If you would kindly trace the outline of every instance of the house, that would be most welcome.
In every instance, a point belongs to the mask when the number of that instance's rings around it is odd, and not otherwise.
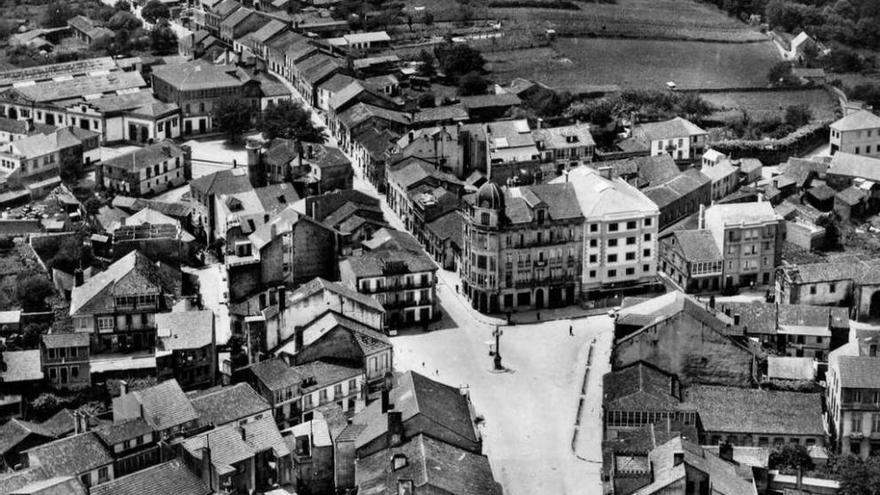
[[[387,373],[393,370],[393,355],[391,343],[387,336],[375,329],[332,311],[328,311],[311,322],[296,330],[291,338],[270,351],[274,355],[280,356],[293,365],[297,366],[320,360],[334,361],[338,364],[353,364],[365,371],[367,382],[371,390],[382,386]]]
[[[411,439],[421,434],[459,449],[461,453],[469,453],[480,456],[482,448],[482,437],[474,423],[475,413],[470,398],[456,388],[430,379],[415,372],[410,371],[396,377],[392,389],[383,393],[381,399],[372,403],[352,418],[352,422],[335,439],[336,488],[352,486],[356,481],[355,466],[363,459],[394,447],[403,440]]]
[[[710,231],[703,229],[699,230],[678,230],[660,240],[660,272],[665,274],[668,280],[674,284],[678,289],[688,293],[695,293],[709,291],[718,291],[722,287],[724,259]]]
[[[880,300],[878,294],[880,287],[876,261],[842,260],[837,262],[815,263],[782,266],[777,270],[776,301],[792,304],[804,304],[834,306],[842,306],[850,308],[850,316],[854,319],[872,318],[880,313]]]
[[[78,15],[66,21],[73,37],[87,44],[91,44],[100,38],[105,37],[113,38],[114,34],[112,30],[99,26],[92,20],[82,15]]]
[[[182,274],[162,262],[154,263],[138,251],[133,251],[111,265],[104,271],[90,278],[81,285],[73,288],[71,295],[70,313],[76,333],[91,338],[91,346],[95,354],[118,352],[124,350],[153,350],[156,342],[155,316],[159,313],[168,312],[181,295]]]
[[[789,43],[790,50],[789,51],[789,58],[803,64],[805,55],[807,54],[809,50],[816,50],[819,46],[817,42],[805,32],[801,31],[798,35],[793,38]]]
[[[355,476],[359,493],[383,492],[388,493],[418,493],[423,491],[461,495],[500,495],[502,491],[500,484],[495,481],[487,456],[473,453],[423,434],[419,434],[406,440],[395,436],[396,441],[381,451],[358,459]]]
[[[248,8],[242,7],[237,10],[220,22],[220,29],[219,31],[220,39],[235,47],[234,42],[266,25],[271,19],[259,12]],[[234,51],[240,52],[240,48]]]
[[[57,493],[61,493],[73,495],[86,495],[88,491],[79,480],[71,476],[59,476],[28,484],[18,489],[11,492],[5,492],[11,495],[51,495]]]
[[[463,96],[458,99],[466,109],[471,120],[478,122],[485,122],[492,121],[503,118],[510,110],[519,106],[522,104],[522,100],[514,94],[493,94],[469,96]]]
[[[651,156],[663,154],[668,154],[678,161],[693,161],[700,160],[708,140],[708,133],[704,130],[687,120],[679,117],[667,121],[637,124],[633,126],[631,139],[647,150]]]
[[[679,435],[652,449],[647,456],[620,455],[615,457],[614,462],[615,469],[612,474],[615,485],[624,488],[618,492],[622,495],[657,495],[665,493],[710,493],[714,495],[757,495],[756,478],[751,469],[745,469],[730,461],[707,451],[692,441]],[[620,478],[625,478],[626,484],[618,484]]]
[[[12,470],[21,464],[21,453],[33,447],[50,442],[56,438],[55,434],[39,424],[13,418],[0,427],[0,463],[0,468],[4,471]]]
[[[320,359],[296,366],[291,368],[295,375],[301,400],[295,412],[302,416],[294,418],[294,423],[312,420],[317,409],[328,404],[334,404],[349,416],[362,408],[366,398],[367,392],[364,368],[351,363],[340,363],[333,360],[324,360]]]
[[[307,215],[336,232],[339,247],[344,255],[361,246],[363,241],[372,237],[377,230],[387,227],[382,208],[380,208],[378,199],[355,190],[341,190],[317,196],[307,197],[293,206],[295,210],[303,215]]]
[[[101,161],[97,173],[103,187],[111,191],[118,191],[126,195],[136,197],[153,195],[178,186],[187,182],[192,178],[191,163],[191,152],[188,146],[179,146],[170,141],[164,141]]]
[[[822,399],[820,394],[716,386],[696,385],[688,388],[685,396],[687,401],[693,405],[699,415],[700,437],[701,444],[714,445],[724,442],[735,445],[768,447],[795,444],[807,447],[824,445],[825,430],[822,412]]]
[[[143,418],[136,418],[112,423],[102,424],[94,428],[94,432],[104,444],[114,459],[114,473],[116,477],[122,476],[148,467],[157,464],[160,459],[160,448],[158,444],[159,436]]]
[[[880,156],[880,117],[868,110],[859,110],[845,116],[829,125],[830,132],[831,155],[840,152],[858,155]]]
[[[350,151],[353,144],[353,137],[370,128],[378,130],[386,130],[399,134],[407,132],[411,119],[406,113],[365,103],[359,102],[336,115],[335,124],[330,125],[331,130],[335,128],[334,136],[338,141],[340,147],[345,151]]]
[[[213,222],[216,227],[216,238],[225,240],[227,252],[234,255],[236,242],[242,242],[259,227],[265,224],[271,217],[287,208],[299,199],[298,195],[293,186],[287,182],[260,187],[256,187],[240,192],[216,196],[214,209],[215,217]]]
[[[538,149],[527,120],[522,119],[507,121],[496,121],[490,122],[476,129],[469,128],[475,134],[471,142],[485,142],[488,147],[485,169],[489,180],[501,185],[511,182],[523,185],[542,181],[544,177],[556,173],[556,165],[552,163],[546,164],[540,162],[540,153]],[[480,164],[476,169],[484,170]]]
[[[190,401],[199,418],[199,424],[217,428],[228,425],[236,425],[241,426],[271,416],[270,404],[247,383],[240,383],[235,385],[218,387],[201,391],[190,392]]]
[[[555,178],[550,184],[571,183],[584,218],[581,293],[587,296],[612,287],[617,291],[640,288],[652,284],[656,281],[658,251],[657,245],[659,210],[643,193],[620,178],[610,180],[609,169],[603,168],[600,172],[587,167],[581,167],[569,171],[562,177]]]
[[[103,254],[118,260],[133,251],[138,251],[151,259],[161,259],[172,265],[178,265],[196,257],[195,237],[185,230],[178,219],[173,218],[146,206],[127,218],[122,219],[121,224],[111,227],[109,253]],[[180,214],[180,209],[169,205],[168,211],[179,210],[175,213]],[[189,217],[188,211],[182,216]],[[155,207],[162,203],[154,203]]]
[[[824,245],[826,237],[826,229],[818,224],[828,219],[828,215],[807,204],[790,200],[785,200],[774,207],[775,211],[785,220],[785,241],[811,251]]]
[[[119,477],[109,482],[96,486],[90,490],[90,495],[115,495],[131,493],[149,493],[155,495],[209,495],[213,493],[204,482],[179,459],[174,459],[136,472],[128,475]]]
[[[198,427],[199,416],[192,404],[175,380],[168,380],[148,388],[129,392],[124,388],[119,396],[112,399],[113,420],[115,424],[128,419],[135,419],[140,418],[146,421],[153,430],[164,440],[189,432]]]
[[[880,428],[880,389],[875,378],[880,371],[880,360],[876,355],[876,346],[872,347],[871,352],[861,352],[858,342],[851,342],[832,352],[829,357],[826,378],[827,384],[826,393],[828,426],[836,443],[834,447],[843,453],[847,453],[866,458],[880,449],[880,443],[875,439]]]
[[[285,426],[298,423],[301,419],[301,394],[299,388],[301,384],[300,376],[282,359],[275,357],[238,369],[233,379],[246,382],[269,403],[276,423],[280,426]]]
[[[392,328],[418,323],[424,325],[434,320],[436,307],[436,273],[437,267],[424,251],[398,248],[389,248],[352,255],[340,262],[339,267],[340,278],[343,283],[366,295],[373,295],[385,309],[387,325]]]
[[[844,152],[838,152],[832,157],[830,166],[826,173],[826,184],[837,190],[842,190],[854,186],[864,189],[866,193],[870,193],[869,201],[875,203],[877,198],[880,194],[872,184],[880,180],[880,157],[872,157],[852,154]]]
[[[29,449],[23,453],[25,466],[31,468],[42,468],[47,478],[63,476],[75,476],[85,487],[93,487],[109,481],[116,477],[113,464],[113,458],[94,432],[85,432],[48,443]]]
[[[457,272],[462,260],[462,251],[464,247],[463,232],[466,221],[465,216],[459,211],[450,211],[425,224],[424,233],[427,253],[433,256],[435,260],[443,269]]]
[[[295,78],[293,82],[301,94],[312,107],[317,106],[318,92],[319,85],[344,69],[344,64],[341,60],[321,53],[309,58],[298,64],[294,65],[292,73]]]
[[[530,308],[557,307],[573,303],[579,293],[581,282],[584,216],[573,184],[552,184],[516,187],[503,189],[488,181],[477,192],[475,196],[468,198],[462,264],[462,289],[473,307],[483,312],[495,312]]]
[[[318,415],[312,420],[284,430],[285,438],[293,452],[294,463],[296,470],[296,477],[301,486],[313,493],[325,493],[333,491],[334,475],[334,459],[333,435],[339,431],[333,431],[322,413]],[[340,425],[336,428],[344,428],[344,425]]]
[[[385,311],[382,305],[372,296],[360,293],[349,286],[341,283],[328,281],[322,278],[318,277],[296,289],[289,294],[283,312],[285,326],[292,327],[304,325],[328,310],[334,311],[376,329],[385,329]]]
[[[669,423],[691,425],[696,429],[697,417],[693,407],[682,401],[682,394],[676,377],[646,363],[638,362],[603,375],[603,395],[604,433],[603,438],[607,441],[648,425]]]
[[[437,216],[458,208],[459,199],[463,192],[463,183],[454,176],[442,171],[438,167],[419,158],[408,158],[389,167],[386,173],[387,181],[387,199],[389,206],[403,221],[405,227],[418,238],[423,238],[424,223],[432,220]],[[445,196],[445,201],[437,201]]]
[[[192,219],[193,227],[198,231],[204,232],[207,241],[213,241],[217,232],[215,222],[216,215],[215,206],[215,200],[217,196],[241,193],[253,188],[248,177],[247,171],[243,168],[233,168],[235,169],[219,171],[197,178],[190,183],[191,193],[195,204],[193,210]],[[223,231],[220,236],[226,235]]]
[[[711,180],[712,186],[712,200],[719,200],[736,191],[739,186],[739,168],[733,165],[733,161],[725,159],[716,164],[708,166],[703,165],[701,172]]]
[[[540,127],[531,131],[540,154],[540,159],[545,162],[552,162],[556,164],[558,170],[572,168],[592,161],[596,144],[590,132],[590,124],[577,124],[555,127]]]
[[[673,224],[699,211],[701,205],[711,205],[711,180],[699,171],[695,169],[689,169],[681,173],[642,190],[645,195],[656,204],[660,211],[660,223],[659,227],[661,231]]]
[[[109,94],[83,101],[75,101],[64,106],[64,113],[58,116],[59,123],[65,123],[69,125],[100,132],[103,144],[123,141],[139,144],[146,144],[180,137],[181,132],[180,119],[180,109],[176,104],[163,102],[154,97],[152,91],[145,88],[137,91],[126,91],[119,94]]]
[[[731,322],[724,314],[713,313],[685,295],[672,311],[665,311],[641,328],[617,339],[612,354],[612,369],[616,370],[637,362],[643,361],[677,376],[684,386],[696,383],[748,387],[756,378],[758,357],[754,350],[741,343],[742,330],[731,326]]]
[[[391,38],[385,31],[377,31],[375,32],[352,33],[336,38],[329,38],[323,41],[334,48],[349,54],[363,53],[367,53],[383,49],[390,46]]]
[[[217,365],[215,334],[215,319],[213,311],[207,309],[199,311],[181,311],[155,314],[156,334],[156,349],[157,379],[162,380],[175,379],[183,389],[201,388],[212,386],[215,381]]]
[[[284,176],[273,176],[277,180],[281,181],[287,177],[291,178],[296,186],[301,197],[316,195],[335,190],[352,189],[354,172],[350,161],[338,148],[326,146],[318,143],[311,143],[303,142],[294,147],[292,143],[284,143],[287,149],[296,149],[295,154],[289,158],[283,168],[288,175]]]
[[[282,437],[271,417],[267,416],[261,419],[244,425],[231,424],[189,437],[181,442],[181,456],[184,463],[200,477],[213,493],[224,490],[236,493],[266,492],[274,486],[288,484],[293,481],[293,470],[291,453],[287,444]]]
[[[56,388],[74,390],[89,387],[91,383],[90,354],[90,335],[82,333],[48,333],[41,336],[40,357],[43,374],[51,386]]]
[[[23,407],[22,394],[25,394],[44,383],[45,376],[43,371],[41,355],[42,350],[8,351],[3,352],[4,369],[0,369],[0,380],[3,384],[3,391],[0,395],[0,419],[21,416],[24,412]]]
[[[723,161],[728,159],[728,156],[712,148],[710,148],[703,153],[702,160],[702,167],[710,167],[718,164]]]
[[[722,288],[775,284],[775,267],[781,264],[782,250],[782,242],[784,238],[784,223],[768,201],[752,203],[716,204],[705,210],[705,228],[711,232],[716,244],[724,259]]]
[[[49,178],[57,177],[63,173],[67,174],[82,168],[84,148],[82,140],[70,129],[62,128],[46,134],[34,134],[19,140],[3,145],[0,149],[0,173],[4,172],[24,183],[36,182]],[[97,135],[83,130],[83,138],[87,140]]]

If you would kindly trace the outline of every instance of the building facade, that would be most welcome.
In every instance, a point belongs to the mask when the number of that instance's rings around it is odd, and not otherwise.
[[[189,146],[179,146],[170,141],[163,141],[104,161],[98,166],[101,185],[111,191],[117,191],[127,196],[138,197],[156,194],[185,183],[191,179],[191,152]]]
[[[861,110],[845,116],[830,125],[830,136],[831,154],[842,152],[860,155],[880,156],[880,118],[872,112],[867,110]]]
[[[775,269],[782,261],[782,244],[785,237],[784,228],[784,220],[776,214],[769,202],[714,205],[705,210],[705,226],[711,232],[716,245],[724,258],[723,287],[764,286],[775,284]]]

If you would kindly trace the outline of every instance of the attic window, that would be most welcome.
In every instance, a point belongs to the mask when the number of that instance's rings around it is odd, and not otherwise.
[[[287,203],[286,199],[284,195],[279,195],[277,198],[278,202],[282,204],[286,204]]]
[[[566,142],[569,143],[574,143],[578,142],[578,137],[575,135],[568,135],[570,136],[566,136]]]
[[[413,486],[413,480],[398,480],[398,495],[413,495],[414,491]]]
[[[407,466],[407,459],[405,455],[401,454],[394,454],[392,458],[392,471],[396,471],[403,468]]]
[[[545,210],[541,209],[537,211],[537,221],[539,224],[543,224],[545,219]]]

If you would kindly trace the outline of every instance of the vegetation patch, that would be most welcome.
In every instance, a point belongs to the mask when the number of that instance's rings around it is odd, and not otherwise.
[[[568,10],[580,10],[580,8],[576,3],[565,0],[554,0],[550,1],[532,0],[496,0],[489,3],[489,7],[494,8],[532,8],[545,9]]]

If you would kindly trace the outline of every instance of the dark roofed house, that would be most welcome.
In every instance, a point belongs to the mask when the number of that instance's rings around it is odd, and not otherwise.
[[[102,424],[92,430],[101,440],[110,452],[114,459],[114,474],[116,478],[160,462],[159,434],[142,418],[135,418],[112,423]]]
[[[841,191],[837,192],[834,198],[834,213],[844,220],[857,219],[863,218],[868,213],[868,202],[869,194],[864,190],[855,186],[851,186]]]
[[[55,439],[56,435],[41,425],[13,418],[0,427],[0,464],[0,468],[7,470],[12,469],[21,463],[21,453],[33,447],[46,443]]]
[[[179,146],[170,141],[163,141],[102,161],[99,167],[98,179],[104,187],[111,191],[118,191],[127,195],[137,197],[155,194],[182,184],[191,178],[190,149],[186,146]]]
[[[110,482],[95,487],[90,491],[91,495],[208,495],[215,493],[178,458],[116,479]]]
[[[215,212],[215,200],[216,196],[239,193],[252,189],[253,187],[244,168],[219,171],[193,180],[190,184],[191,193],[197,206],[193,209],[193,227],[204,231],[209,241],[213,239]]]
[[[661,271],[665,272],[669,279],[683,291],[689,293],[705,291],[717,291],[721,286],[721,280],[724,259],[710,231],[705,229],[696,230],[676,230],[671,235],[660,238],[660,247]]]
[[[456,271],[459,264],[463,246],[463,231],[465,219],[460,211],[450,211],[426,224],[425,229],[425,236],[427,244],[427,250],[444,269]]]
[[[200,423],[214,427],[218,427],[233,423],[244,424],[271,415],[270,406],[249,384],[243,383],[231,386],[214,388],[203,392],[194,392],[190,400],[199,418]]]
[[[825,429],[822,411],[822,399],[820,394],[709,386],[695,386],[688,389],[686,395],[687,400],[694,405],[699,415],[701,443],[713,445],[725,441],[733,445],[749,445],[766,446],[796,443],[806,446],[824,445]]]
[[[27,458],[26,466],[31,467],[38,467],[43,469],[48,477],[73,476],[79,479],[87,488],[107,482],[115,478],[113,463],[113,457],[94,432],[86,432],[28,449],[24,454]]]
[[[157,334],[156,357],[158,379],[162,380],[175,378],[183,389],[188,389],[214,385],[217,363],[215,341],[214,314],[210,309],[198,311],[184,311],[156,314],[155,319]]]
[[[128,419],[143,418],[164,440],[193,429],[198,426],[199,415],[186,395],[175,380],[168,380],[146,389],[122,393],[119,397],[113,398],[113,422],[121,422]]]
[[[112,30],[99,26],[92,20],[82,15],[77,15],[67,21],[68,26],[75,37],[89,45],[99,38],[104,37],[111,37],[115,34]]]
[[[696,169],[689,169],[684,172],[656,185],[651,186],[643,190],[644,194],[650,199],[655,202],[660,210],[660,227],[661,231],[667,227],[684,218],[697,212],[700,205],[707,205],[711,203],[712,185],[711,180]]]
[[[506,114],[509,110],[522,104],[522,100],[517,95],[508,93],[497,94],[470,96],[464,96],[460,98],[460,102],[466,109],[471,120],[478,121],[488,121],[500,118]]]
[[[88,387],[91,383],[90,342],[90,337],[89,333],[57,332],[42,334],[40,349],[40,361],[44,375],[52,387],[73,390]]]

